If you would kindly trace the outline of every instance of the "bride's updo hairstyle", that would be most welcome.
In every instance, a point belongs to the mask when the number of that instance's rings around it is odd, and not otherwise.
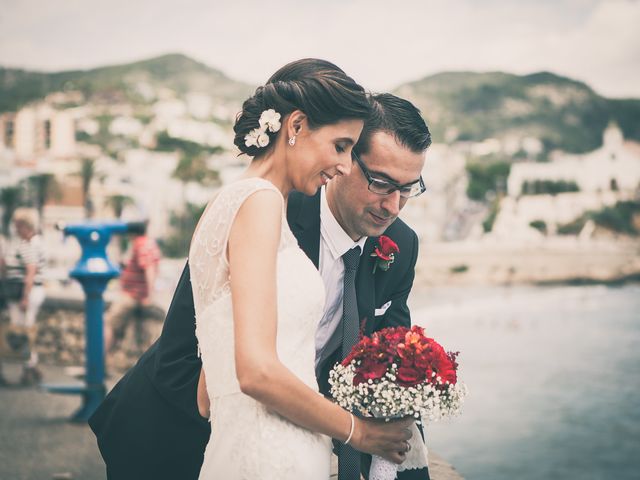
[[[241,152],[253,157],[262,154],[274,145],[278,132],[265,131],[269,138],[268,146],[261,148],[255,145],[247,146],[244,137],[259,126],[259,118],[265,110],[272,109],[279,113],[282,120],[295,109],[306,113],[309,127],[313,129],[336,123],[343,120],[366,119],[370,109],[363,87],[358,84],[341,69],[332,63],[324,60],[308,58],[292,62],[279,69],[263,86],[257,88],[254,95],[243,103],[242,111],[238,114],[234,127],[235,136],[234,142]]]

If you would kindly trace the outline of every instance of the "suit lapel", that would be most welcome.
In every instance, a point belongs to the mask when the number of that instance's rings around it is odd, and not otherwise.
[[[316,195],[312,197],[303,196],[301,201],[299,210],[296,215],[291,229],[297,240],[301,248],[312,261],[317,269],[319,268],[320,225],[320,190]]]

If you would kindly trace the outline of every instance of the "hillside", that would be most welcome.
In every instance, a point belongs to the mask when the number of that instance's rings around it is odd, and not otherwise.
[[[589,151],[600,146],[604,129],[610,121],[617,121],[628,139],[640,140],[640,99],[608,99],[599,95],[584,83],[546,72],[521,76],[505,73],[445,72],[402,85],[393,92],[414,101],[422,111],[430,126],[436,141],[480,141],[487,138],[534,137],[541,139],[547,152],[556,148],[577,153]],[[0,67],[0,112],[13,111],[28,102],[42,98],[54,91],[78,90],[83,93],[86,101],[143,104],[152,100],[144,91],[168,88],[182,95],[188,92],[206,93],[221,103],[238,105],[254,91],[252,86],[229,78],[224,73],[180,54],[170,54],[142,61],[87,70],[46,73]]]
[[[578,153],[589,151],[601,145],[603,130],[612,119],[619,123],[626,137],[640,140],[640,100],[612,100],[600,96],[584,83],[546,72],[522,76],[499,72],[485,73],[463,72],[448,72],[434,75],[398,87],[395,93],[411,100],[417,104],[429,122],[436,141],[469,140],[477,141],[492,137],[500,138],[533,136],[541,139],[547,151],[556,148]]]
[[[69,71],[53,73],[30,72],[25,70],[0,68],[0,111],[13,111],[29,101],[40,99],[53,91],[78,90],[84,94],[86,99],[128,101],[134,103],[145,102],[145,97],[141,93],[140,85],[168,88],[182,94],[189,92],[205,93],[224,102],[239,103],[254,90],[250,85],[229,78],[221,72],[180,54],[170,54],[146,60],[122,65],[109,66],[83,71]]]

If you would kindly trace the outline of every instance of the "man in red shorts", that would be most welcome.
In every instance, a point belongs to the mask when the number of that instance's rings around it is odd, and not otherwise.
[[[142,310],[152,304],[154,287],[160,258],[160,251],[155,241],[147,235],[147,222],[130,222],[128,232],[131,238],[130,257],[123,270],[120,281],[122,290],[122,294],[111,306],[105,319],[105,352],[108,353],[113,347],[115,337],[120,337],[131,320],[142,314]]]

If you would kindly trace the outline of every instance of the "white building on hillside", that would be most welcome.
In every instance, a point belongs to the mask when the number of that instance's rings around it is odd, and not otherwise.
[[[212,122],[202,122],[190,119],[175,119],[167,124],[167,132],[169,136],[186,140],[209,146],[222,146],[229,149],[233,147],[233,137],[231,132]]]
[[[109,124],[109,132],[113,135],[118,135],[128,137],[137,137],[142,133],[144,126],[141,121],[133,117],[127,116],[118,116]]]
[[[179,157],[179,153],[169,152],[155,152],[142,149],[132,149],[121,152],[120,161],[115,161],[106,157],[101,158],[97,167],[104,176],[104,181],[100,183],[96,182],[93,194],[99,214],[104,217],[113,217],[113,212],[107,204],[110,196],[118,194],[129,196],[133,202],[124,209],[124,220],[132,220],[144,218],[149,219],[149,233],[154,237],[159,238],[167,236],[171,231],[170,219],[172,212],[182,212],[187,202],[199,205],[206,204],[211,198],[215,188],[202,186],[193,182],[185,185],[173,176]]]
[[[637,143],[624,141],[621,131],[616,126],[610,126],[605,130],[603,146],[595,151],[582,155],[564,155],[549,163],[525,163],[513,165],[508,181],[508,195],[501,200],[499,213],[492,228],[491,237],[509,240],[523,240],[539,238],[542,234],[530,225],[535,221],[541,221],[545,223],[550,234],[554,234],[558,226],[572,222],[588,211],[595,211],[615,205],[619,201],[632,200],[637,197],[640,187],[640,149]],[[523,186],[525,182],[533,182],[539,180],[575,182],[581,191],[569,193],[529,195],[523,194]]]
[[[519,163],[512,166],[507,186],[509,196],[516,197],[521,196],[524,183],[539,180],[576,182],[581,192],[625,191],[634,191],[640,187],[640,158],[630,142],[625,142],[622,133],[616,125],[610,125],[604,132],[602,147],[586,154],[578,155],[564,154],[558,158],[548,163]]]
[[[12,151],[18,163],[36,163],[39,157],[48,156],[55,158],[70,158],[76,153],[74,115],[69,110],[56,110],[44,102],[27,106],[14,113],[7,113],[0,115],[0,150],[7,150]]]
[[[165,99],[167,100],[162,100],[155,103],[152,108],[154,116],[154,123],[156,123],[159,129],[166,129],[168,125],[172,120],[185,117],[187,113],[187,106],[182,100],[176,99]]]
[[[539,238],[542,234],[530,226],[531,222],[538,221],[544,221],[550,234],[556,233],[557,227],[574,221],[587,211],[596,211],[615,205],[617,201],[633,200],[633,195],[628,192],[620,192],[606,191],[601,193],[578,192],[572,192],[553,195],[529,195],[516,198],[507,196],[500,202],[500,211],[493,226],[491,234],[494,237],[511,240],[522,240]]]

